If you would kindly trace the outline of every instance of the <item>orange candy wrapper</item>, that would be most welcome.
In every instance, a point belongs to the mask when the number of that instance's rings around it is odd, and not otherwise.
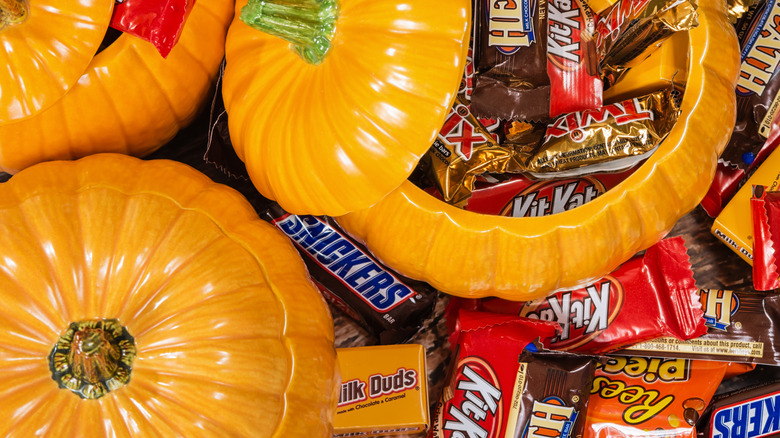
[[[695,426],[727,372],[729,364],[725,362],[702,361],[698,360],[633,357],[615,357],[597,368],[592,387],[585,428],[585,436],[596,438],[647,438],[654,437],[675,438],[695,438],[697,434]]]

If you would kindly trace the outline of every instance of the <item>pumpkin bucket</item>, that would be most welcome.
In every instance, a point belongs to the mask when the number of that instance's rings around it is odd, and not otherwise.
[[[735,87],[739,66],[739,51],[733,26],[728,22],[724,1],[702,0],[699,4],[699,26],[689,31],[689,71],[679,119],[668,136],[640,168],[620,184],[588,203],[571,210],[549,216],[516,218],[483,215],[459,209],[434,198],[407,181],[372,207],[350,213],[337,219],[345,229],[363,241],[375,255],[404,275],[426,281],[446,293],[467,297],[496,296],[513,300],[535,299],[558,289],[570,288],[604,276],[637,252],[658,242],[680,218],[696,206],[709,188],[718,158],[729,138],[735,122]]]

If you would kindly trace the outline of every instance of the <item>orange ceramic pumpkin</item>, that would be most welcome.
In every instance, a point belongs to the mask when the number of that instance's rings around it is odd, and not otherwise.
[[[325,303],[308,278],[303,262],[285,236],[258,218],[250,205],[238,192],[215,183],[193,169],[174,161],[143,161],[122,155],[102,154],[72,162],[59,161],[35,165],[0,185],[0,298],[4,304],[0,321],[0,436],[111,437],[183,436],[188,437],[329,437],[338,384],[332,322]]]
[[[31,116],[55,103],[74,85],[84,72],[102,41],[111,17],[113,0],[34,0],[28,4],[25,0],[0,0],[0,65],[6,66],[0,78],[0,125]]]
[[[125,34],[93,58],[95,49],[89,55],[89,64],[76,77],[77,81],[48,108],[22,120],[6,119],[3,112],[29,98],[29,90],[19,85],[26,82],[29,69],[0,74],[0,103],[6,107],[0,110],[0,171],[13,173],[38,162],[60,159],[73,159],[101,152],[116,152],[139,156],[147,155],[166,143],[183,127],[192,121],[209,93],[224,53],[224,40],[228,24],[233,15],[233,2],[229,0],[198,0],[194,5],[177,44],[167,58],[162,58],[152,44],[130,35]],[[29,38],[28,29],[44,35],[66,33],[67,29],[57,27],[55,18],[46,17],[33,21],[36,4],[52,3],[56,0],[27,0],[30,4],[30,16],[27,22],[0,30],[0,41],[13,37],[19,40]],[[46,31],[26,26],[40,21]],[[98,37],[99,44],[107,25],[107,20]],[[8,104],[6,98],[18,102]],[[6,2],[16,2],[20,0],[0,0]],[[67,39],[61,44],[72,44]],[[90,3],[67,1],[63,3]],[[111,1],[107,9],[110,15]],[[97,14],[91,8],[89,14]]]
[[[689,31],[689,63],[687,83],[678,121],[665,140],[641,168],[620,184],[589,203],[568,211],[545,217],[514,218],[483,215],[459,209],[437,200],[408,182],[372,207],[338,218],[345,229],[365,241],[369,249],[385,262],[407,276],[427,281],[441,290],[451,294],[470,297],[497,296],[517,300],[533,299],[562,288],[568,288],[605,275],[637,252],[659,241],[679,219],[699,203],[711,183],[718,157],[727,143],[735,122],[735,87],[739,66],[739,50],[733,26],[728,22],[724,1],[703,0],[699,2],[699,26]]]
[[[427,151],[444,121],[461,80],[468,44],[470,16],[470,0],[342,0],[339,7],[334,0],[256,1],[239,0],[227,38],[223,95],[229,119],[230,138],[238,155],[245,163],[252,182],[264,196],[275,200],[290,213],[338,215],[374,204],[408,177],[421,156]],[[251,27],[247,23],[299,43],[291,45],[288,41]]]

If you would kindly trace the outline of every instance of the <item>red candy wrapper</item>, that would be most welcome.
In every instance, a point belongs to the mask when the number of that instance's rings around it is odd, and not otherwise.
[[[115,5],[110,25],[114,29],[139,37],[153,44],[164,58],[168,56],[171,50],[178,41],[185,22],[196,0],[125,0]]]
[[[551,84],[550,107],[550,117],[590,109],[596,109],[602,107],[603,83],[600,76],[594,36],[596,16],[584,1],[572,0],[553,0],[548,3],[547,60],[547,72]]]
[[[429,431],[429,437],[448,438],[463,436],[503,437],[507,426],[513,390],[519,366],[518,360],[525,347],[538,339],[545,345],[555,335],[557,328],[555,324],[507,315],[493,315],[463,310],[459,312],[455,335],[458,339],[447,386],[443,390],[442,398],[436,406],[433,417],[433,424]]]
[[[504,180],[494,181],[484,178],[475,182],[473,192],[464,209],[484,214],[490,214],[514,217],[530,217],[550,215],[570,210],[593,200],[621,182],[639,167],[634,167],[626,171],[613,173],[598,173],[580,177],[543,180],[535,180],[519,174],[500,175]]]
[[[707,331],[688,256],[682,237],[675,237],[660,242],[647,250],[643,255],[632,258],[609,275],[580,289],[557,292],[543,299],[526,302],[514,302],[496,298],[481,299],[476,307],[481,311],[515,314],[526,317],[559,322],[562,331],[547,347],[556,350],[563,350],[589,354],[601,354],[617,350],[637,343],[664,336],[687,340],[703,335]]]
[[[753,187],[753,195],[751,199],[751,208],[754,240],[753,253],[753,281],[755,289],[761,291],[773,290],[780,287],[780,270],[778,266],[777,253],[780,248],[780,192],[770,191],[764,186],[757,185]]]

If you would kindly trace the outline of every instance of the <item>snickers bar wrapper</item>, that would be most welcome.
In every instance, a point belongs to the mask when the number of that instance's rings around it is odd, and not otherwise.
[[[337,349],[337,357],[342,377],[342,381],[334,423],[334,437],[359,436],[372,437],[412,435],[425,432],[429,424],[429,416],[425,359],[425,349],[419,344],[392,345],[346,348]]]
[[[401,276],[391,270],[371,255],[365,247],[353,239],[340,229],[333,219],[325,216],[295,215],[287,213],[273,202],[261,216],[280,230],[289,238],[301,254],[313,281],[328,302],[352,318],[382,343],[387,344],[403,342],[418,331],[424,319],[431,314],[437,292],[428,284]]]
[[[746,438],[775,437],[780,435],[780,381],[769,381],[736,390],[716,396],[697,426],[700,431],[699,436],[705,438]]]

